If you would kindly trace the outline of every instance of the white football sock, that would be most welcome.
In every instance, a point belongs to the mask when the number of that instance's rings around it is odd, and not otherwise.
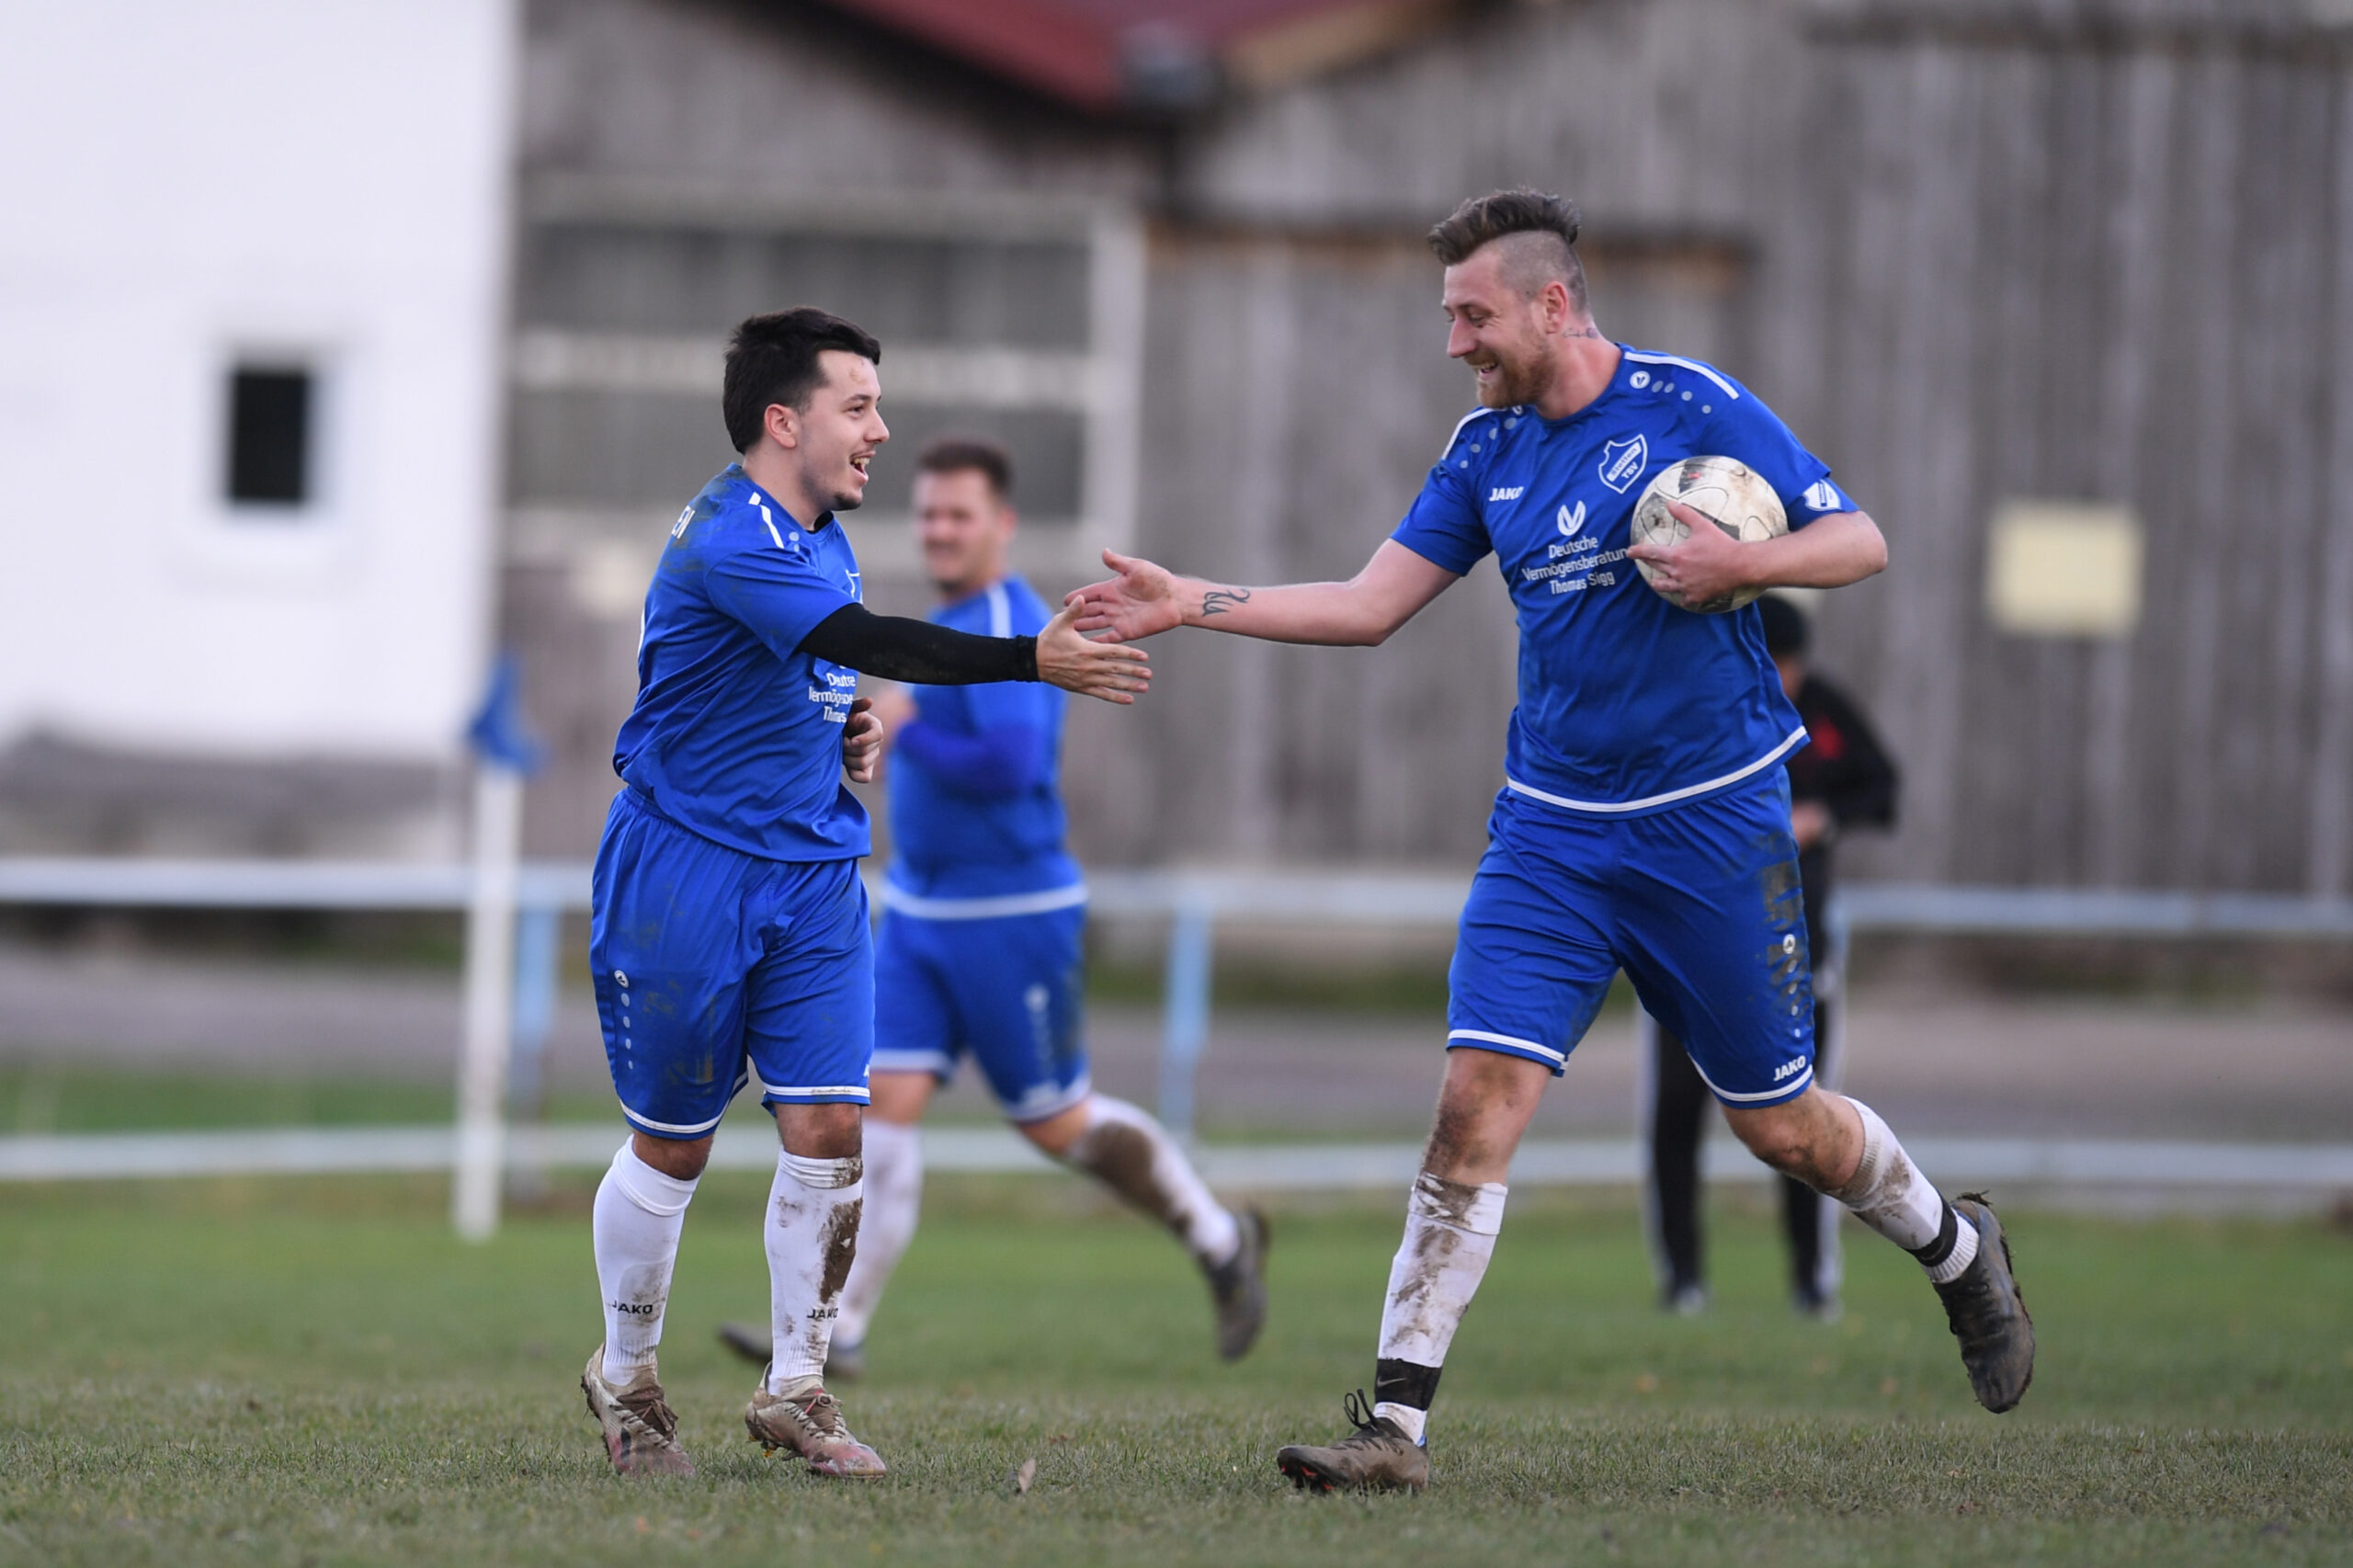
[[[773,1358],[767,1381],[769,1393],[784,1393],[798,1380],[822,1374],[843,1289],[856,1254],[862,1203],[862,1162],[857,1155],[832,1159],[806,1158],[780,1150],[763,1232],[771,1283]]]
[[[1965,1270],[1977,1253],[1978,1234],[1973,1225],[1961,1221],[1945,1199],[1917,1169],[1881,1118],[1862,1101],[1848,1099],[1862,1119],[1864,1148],[1855,1176],[1842,1188],[1830,1194],[1857,1215],[1865,1225],[1916,1256],[1936,1284],[1949,1283]]]
[[[698,1183],[669,1176],[645,1163],[625,1142],[600,1182],[592,1211],[592,1242],[604,1306],[606,1338],[602,1360],[602,1375],[616,1384],[625,1384],[639,1371],[654,1366],[685,1213]]]
[[[1489,1264],[1503,1215],[1508,1187],[1499,1182],[1475,1185],[1453,1182],[1424,1170],[1413,1187],[1403,1242],[1393,1261],[1381,1321],[1375,1383],[1374,1415],[1392,1420],[1418,1443],[1423,1437],[1427,1411],[1446,1354]]]
[[[850,1346],[863,1341],[890,1277],[910,1242],[918,1223],[923,1176],[920,1133],[916,1127],[868,1119],[864,1126],[865,1197],[856,1256],[842,1293],[834,1336]]]
[[[1067,1163],[1094,1176],[1135,1207],[1165,1224],[1200,1262],[1217,1264],[1232,1259],[1241,1241],[1239,1225],[1233,1213],[1218,1203],[1180,1149],[1153,1117],[1132,1105],[1098,1093],[1089,1097],[1089,1122],[1063,1156]]]

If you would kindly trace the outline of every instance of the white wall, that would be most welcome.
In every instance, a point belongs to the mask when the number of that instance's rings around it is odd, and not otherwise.
[[[450,756],[482,674],[491,607],[516,19],[511,0],[0,0],[0,165],[8,171],[0,209],[0,746],[32,724],[114,746],[258,756],[301,752],[408,758]],[[227,369],[242,350],[305,353],[326,366],[321,504],[306,523],[240,522],[222,498]]]

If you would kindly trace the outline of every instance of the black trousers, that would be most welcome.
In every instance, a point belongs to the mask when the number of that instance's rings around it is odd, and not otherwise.
[[[1700,1146],[1714,1098],[1681,1043],[1665,1028],[1649,1023],[1649,1099],[1644,1119],[1650,1157],[1648,1209],[1654,1260],[1663,1292],[1670,1300],[1686,1290],[1704,1286],[1699,1170]],[[1794,1292],[1801,1305],[1811,1307],[1836,1300],[1840,1273],[1835,1201],[1790,1177],[1776,1176]],[[1816,1083],[1835,1086],[1837,1046],[1831,1000],[1818,997],[1814,1011]]]

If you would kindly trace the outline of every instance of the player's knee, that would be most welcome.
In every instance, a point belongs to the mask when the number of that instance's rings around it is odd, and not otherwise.
[[[693,1181],[699,1177],[709,1161],[712,1141],[710,1136],[689,1141],[658,1139],[642,1132],[637,1132],[632,1135],[631,1148],[637,1158],[663,1175],[680,1181]]]
[[[863,1107],[856,1104],[818,1104],[814,1105],[780,1105],[774,1107],[780,1140],[786,1151],[807,1159],[837,1159],[856,1157],[862,1153]]]
[[[1813,1119],[1804,1113],[1798,1101],[1756,1109],[1727,1108],[1726,1120],[1745,1146],[1760,1160],[1776,1170],[1802,1181],[1811,1182],[1819,1159]]]

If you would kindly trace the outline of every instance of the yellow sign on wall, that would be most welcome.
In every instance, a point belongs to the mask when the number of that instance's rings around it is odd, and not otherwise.
[[[2029,636],[2120,638],[2130,634],[2138,623],[2143,595],[2143,539],[2141,521],[2129,506],[2071,502],[2012,501],[1997,506],[1990,532],[1986,585],[1987,611],[1997,631]]]

